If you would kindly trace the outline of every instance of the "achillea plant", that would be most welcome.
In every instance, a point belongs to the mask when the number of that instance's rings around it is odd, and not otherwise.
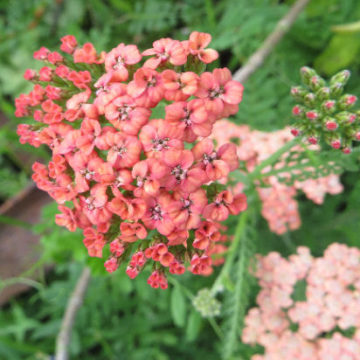
[[[258,306],[250,310],[245,320],[245,328],[242,335],[243,342],[250,344],[261,344],[265,349],[264,355],[254,355],[251,360],[273,360],[304,359],[321,360],[325,359],[334,360],[346,359],[355,360],[359,358],[360,346],[360,249],[335,243],[327,248],[323,257],[313,258],[308,248],[302,247],[298,248],[297,254],[285,259],[277,253],[273,252],[264,257],[259,257],[257,269],[255,275],[259,280],[261,290],[257,297]]]
[[[227,240],[222,223],[231,214],[237,214],[247,208],[245,194],[237,193],[217,182],[239,167],[235,144],[227,143],[216,149],[209,137],[217,120],[236,113],[242,99],[243,85],[231,79],[231,72],[226,68],[218,68],[210,72],[204,72],[205,66],[218,58],[217,51],[206,48],[212,38],[209,34],[193,32],[187,41],[182,42],[168,38],[155,41],[152,48],[141,53],[135,45],[120,44],[109,52],[98,53],[90,42],[79,46],[75,37],[69,35],[62,38],[60,49],[65,53],[52,52],[44,47],[34,53],[35,58],[46,64],[39,72],[28,69],[24,77],[35,85],[30,94],[22,94],[16,101],[16,117],[32,117],[36,121],[17,127],[21,143],[28,143],[36,147],[45,144],[52,150],[52,159],[47,166],[35,162],[33,178],[39,188],[47,192],[59,205],[60,214],[56,215],[56,223],[72,231],[83,228],[84,242],[90,256],[102,257],[104,247],[109,247],[110,256],[105,262],[106,271],[113,273],[121,263],[130,259],[126,271],[130,278],[134,278],[146,266],[152,266],[152,273],[147,282],[154,288],[167,288],[166,273],[182,274],[186,267],[194,274],[211,275],[213,265],[220,264]],[[216,261],[211,257],[218,253]]]

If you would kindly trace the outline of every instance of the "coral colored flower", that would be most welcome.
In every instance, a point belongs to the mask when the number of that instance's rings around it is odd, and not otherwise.
[[[105,108],[105,116],[115,128],[121,130],[130,135],[137,135],[140,129],[147,123],[149,119],[151,114],[150,110],[144,107],[136,106],[135,101],[129,96],[125,95],[116,98],[109,104]]]
[[[198,168],[191,168],[194,162],[194,158],[190,150],[185,150],[179,151],[177,150],[170,150],[165,152],[163,158],[164,162],[169,168],[165,186],[170,189],[178,188],[184,192],[192,192],[199,188],[203,184],[207,181],[206,175],[204,171]]]
[[[166,70],[161,73],[163,88],[166,90],[164,94],[165,99],[169,101],[183,101],[196,92],[198,88],[199,79],[198,75],[192,72],[185,72],[180,74],[172,70]]]
[[[218,52],[212,49],[205,49],[211,41],[211,35],[209,34],[195,31],[190,34],[189,40],[187,44],[189,50],[191,54],[199,58],[203,62],[207,64],[213,62],[218,58]]]
[[[179,192],[174,193],[174,201],[171,205],[169,211],[170,215],[173,220],[174,224],[179,228],[193,229],[198,228],[201,221],[201,215],[204,208],[208,202],[206,195],[206,193],[203,189],[199,189],[191,193],[186,194]]]
[[[171,38],[164,38],[159,40],[158,40],[153,43],[153,48],[143,51],[142,55],[146,56],[155,55],[155,57],[149,59],[144,63],[144,67],[155,69],[161,64],[168,61],[171,65],[180,66],[186,63],[187,59],[187,54],[185,49],[180,41],[169,39]]]
[[[166,113],[165,120],[179,129],[183,132],[183,140],[189,142],[193,142],[199,136],[208,136],[211,134],[212,126],[212,119],[209,119],[209,115],[205,108],[203,100],[195,99],[188,102],[174,102],[173,104],[166,106],[165,111]]]
[[[107,72],[111,73],[111,77],[112,81],[126,81],[128,78],[128,67],[132,65],[136,64],[140,61],[142,57],[138,49],[135,45],[126,45],[122,43],[105,55],[105,68]]]
[[[133,242],[138,240],[139,239],[145,239],[147,235],[147,232],[143,225],[140,225],[142,224],[135,222],[136,223],[124,222],[120,225],[121,236],[120,237],[122,241],[127,242]]]
[[[228,108],[241,102],[243,91],[243,85],[236,81],[233,81],[229,69],[225,68],[221,69],[215,69],[212,73],[208,72],[203,73],[200,77],[199,88],[195,95],[206,100],[206,108],[207,110],[216,114],[222,114]]]
[[[135,196],[140,197],[146,195],[154,196],[158,194],[162,181],[161,181],[166,174],[168,168],[155,158],[151,158],[146,160],[141,161],[134,165],[132,172],[132,177],[135,179],[137,188],[133,191]]]
[[[62,44],[60,47],[61,50],[66,53],[71,54],[73,53],[77,46],[77,42],[76,38],[72,35],[66,35],[60,39],[62,43]]]
[[[89,256],[96,257],[102,257],[102,250],[105,244],[104,235],[97,232],[95,229],[91,228],[87,228],[85,229],[84,230],[84,237],[85,237],[83,241],[85,246],[87,247],[89,254]]]
[[[135,72],[133,80],[128,84],[127,91],[128,94],[135,99],[135,102],[140,106],[148,107],[152,107],[156,106],[161,99],[163,95],[162,79],[158,72],[154,70],[147,68],[140,68]]]
[[[116,259],[116,258],[111,257],[113,258],[108,259],[104,264],[105,267],[107,272],[111,273],[117,270],[118,266],[119,266]]]
[[[147,209],[142,219],[146,227],[150,229],[158,229],[159,233],[166,236],[170,234],[173,230],[175,226],[169,214],[168,210],[172,201],[171,195],[166,192],[161,192],[156,198],[152,197],[145,198],[147,205]]]
[[[166,123],[166,121],[159,119],[153,119],[149,124],[144,126],[141,130],[139,137],[141,143],[148,157],[154,157],[162,159],[163,153],[167,151],[167,150],[176,149],[182,150],[184,146],[182,141],[180,140],[182,135],[181,129]]]

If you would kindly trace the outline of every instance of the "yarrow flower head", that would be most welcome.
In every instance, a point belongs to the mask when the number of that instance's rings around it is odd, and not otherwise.
[[[317,204],[322,204],[324,200],[326,193],[335,194],[342,192],[343,188],[338,174],[332,174],[315,179],[309,179],[302,181],[295,181],[293,185],[288,185],[281,183],[277,177],[273,175],[262,178],[265,183],[270,186],[265,187],[255,186],[262,204],[262,215],[268,222],[270,230],[275,233],[280,235],[290,230],[295,230],[300,227],[301,221],[296,198],[299,190],[303,191],[308,198]],[[218,153],[222,149],[227,148],[229,142],[237,142],[236,148],[239,159],[244,162],[246,168],[250,173],[258,165],[279,149],[285,144],[291,140],[291,135],[288,128],[271,132],[264,132],[256,130],[251,130],[248,125],[238,125],[225,119],[218,121],[214,125],[211,137],[215,139],[219,148]],[[227,175],[227,168],[222,166],[222,162],[213,162],[204,166],[208,173],[213,174],[219,173],[223,176]],[[234,190],[241,192],[243,186],[240,182]],[[293,148],[298,152],[305,151],[300,145]],[[200,141],[195,147],[195,149],[201,149],[204,147]],[[276,166],[282,166],[281,158]],[[211,150],[207,150],[205,154],[209,154]],[[285,178],[286,173],[282,174]],[[285,158],[288,153],[284,154]]]
[[[276,252],[272,252],[263,257],[259,255],[257,268],[255,275],[259,280],[261,290],[257,297],[258,307],[250,309],[245,320],[245,327],[242,334],[242,341],[251,345],[258,344],[262,345],[265,349],[264,355],[254,355],[251,360],[283,360],[294,359],[331,360],[344,359],[355,360],[359,358],[360,350],[360,249],[341,244],[334,243],[327,248],[323,257],[313,258],[308,248],[304,247],[298,248],[297,253],[286,259]]]
[[[204,72],[205,66],[218,58],[217,51],[207,48],[211,38],[209,34],[194,32],[186,42],[166,38],[155,41],[152,48],[142,52],[134,45],[120,44],[109,52],[98,52],[90,42],[80,46],[74,36],[69,35],[62,37],[60,49],[64,54],[52,52],[44,47],[34,53],[35,58],[46,64],[39,72],[27,69],[24,77],[35,85],[30,94],[21,94],[16,100],[16,117],[33,117],[32,123],[19,125],[18,130],[21,143],[28,143],[36,147],[45,143],[53,153],[48,166],[36,162],[33,166],[33,178],[39,188],[47,192],[60,206],[55,222],[73,232],[78,228],[83,229],[84,241],[90,256],[102,257],[104,247],[109,247],[110,257],[104,261],[107,272],[115,272],[120,264],[128,261],[126,271],[130,278],[135,278],[144,267],[150,267],[151,273],[148,282],[153,288],[167,288],[166,273],[181,275],[187,269],[196,275],[210,275],[214,265],[222,264],[221,255],[226,249],[225,227],[221,223],[231,214],[237,214],[246,209],[246,197],[221,184],[218,180],[238,167],[238,159],[235,144],[227,144],[216,149],[209,137],[216,121],[222,117],[235,114],[242,99],[243,85],[231,79],[230,71],[225,68]]]
[[[340,149],[346,154],[351,153],[352,141],[360,141],[360,135],[359,112],[352,110],[357,100],[356,95],[344,94],[344,88],[350,76],[350,72],[347,70],[342,71],[333,76],[328,83],[323,79],[312,69],[308,67],[304,67],[300,70],[303,85],[291,88],[291,94],[298,103],[292,108],[292,114],[296,120],[291,131],[294,136],[303,136],[311,144],[319,144],[323,141],[335,149]]]

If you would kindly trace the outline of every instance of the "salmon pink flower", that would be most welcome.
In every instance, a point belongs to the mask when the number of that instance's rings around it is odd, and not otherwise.
[[[147,68],[140,68],[135,72],[133,80],[128,84],[127,91],[128,95],[134,98],[137,105],[147,107],[154,107],[158,104],[161,99],[163,95],[162,79],[160,75],[157,71]]]
[[[191,168],[194,162],[194,158],[190,150],[185,150],[179,151],[177,150],[170,150],[165,152],[163,158],[164,163],[169,167],[168,174],[165,186],[169,189],[179,188],[181,191],[190,193],[194,191],[207,181],[207,178],[205,172],[199,168]]]
[[[143,195],[147,195],[154,196],[158,194],[161,184],[161,180],[165,175],[167,171],[167,167],[158,160],[154,158],[146,159],[135,164],[132,171],[132,177],[135,179],[137,187],[134,191],[134,195],[138,197],[142,197]]]
[[[212,125],[212,121],[209,121],[209,115],[205,108],[203,100],[195,99],[188,102],[176,102],[165,107],[165,111],[166,113],[165,120],[179,129],[183,132],[183,139],[187,142],[194,142],[197,137],[201,136],[205,137],[211,135]]]
[[[238,161],[235,144],[228,143],[221,146],[217,152],[214,149],[213,141],[209,139],[204,139],[195,145],[192,150],[195,160],[199,161],[199,166],[205,171],[209,179],[213,181],[220,179],[227,176],[229,172],[235,170],[238,166]]]
[[[177,149],[181,150],[184,146],[182,141],[180,140],[182,135],[181,130],[174,126],[172,126],[162,119],[153,119],[149,124],[144,126],[141,130],[139,137],[141,143],[147,156],[150,157],[162,158],[163,153],[171,149]]]
[[[83,239],[84,244],[88,250],[89,254],[89,256],[96,257],[102,257],[102,252],[104,245],[105,247],[105,242],[104,235],[100,233],[99,233],[93,228],[89,227],[89,228],[84,229],[84,241]]]
[[[213,73],[207,72],[203,73],[200,77],[199,88],[195,95],[205,100],[207,110],[220,116],[223,112],[227,110],[227,107],[231,109],[231,106],[239,104],[242,99],[243,89],[243,85],[238,82],[233,80],[230,71],[226,68],[221,69],[215,69]]]
[[[156,197],[149,197],[145,199],[147,205],[147,209],[142,219],[143,223],[150,229],[157,229],[162,235],[166,236],[172,232],[175,226],[168,212],[168,210],[172,201],[171,195],[166,192],[162,192]]]
[[[66,53],[71,54],[73,53],[77,46],[77,42],[76,38],[72,35],[66,35],[60,39],[62,43],[62,44],[60,47],[61,50]]]
[[[107,272],[111,273],[117,270],[118,266],[119,266],[116,258],[112,257],[108,259],[104,264],[105,267]]]
[[[179,192],[175,192],[173,196],[175,201],[171,205],[169,211],[174,223],[178,228],[195,229],[199,227],[201,220],[201,215],[204,208],[208,203],[205,190],[199,189],[189,194],[184,194]]]
[[[198,59],[206,64],[210,63],[214,61],[218,58],[218,51],[211,49],[205,49],[211,41],[211,35],[209,34],[195,31],[191,33],[187,44],[190,54],[197,57]]]
[[[120,237],[122,241],[127,242],[134,242],[138,240],[139,239],[145,239],[147,235],[147,232],[143,225],[139,223],[135,222],[135,223],[126,222],[122,222],[120,225],[121,236]]]
[[[136,45],[126,45],[122,43],[105,55],[105,68],[107,72],[111,74],[112,81],[116,81],[120,82],[128,80],[128,71],[127,67],[136,64],[140,61],[142,57]]]
[[[187,60],[187,55],[186,51],[180,41],[169,39],[171,38],[165,38],[158,40],[153,43],[153,48],[143,51],[142,55],[146,56],[155,55],[155,57],[149,59],[144,63],[144,67],[155,69],[161,64],[167,62],[175,66],[180,66],[185,64]]]
[[[142,126],[146,124],[151,115],[151,111],[144,107],[136,106],[135,101],[129,96],[126,95],[115,98],[109,105],[105,106],[105,116],[115,128],[125,132],[130,135],[137,135]]]

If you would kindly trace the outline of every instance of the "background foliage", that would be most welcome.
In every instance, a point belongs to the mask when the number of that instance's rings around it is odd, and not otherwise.
[[[77,319],[70,351],[74,358],[99,359],[139,359],[155,360],[204,358],[218,360],[220,351],[225,358],[228,346],[235,350],[234,359],[247,359],[254,350],[241,344],[238,338],[226,339],[224,348],[219,345],[218,334],[208,321],[201,318],[191,305],[191,297],[201,288],[212,285],[213,278],[202,279],[186,275],[168,291],[155,291],[146,284],[144,275],[133,281],[128,280],[121,270],[111,276],[104,276],[103,264],[95,259],[88,259],[79,234],[72,234],[55,226],[53,219],[56,207],[52,205],[44,209],[43,222],[33,229],[41,235],[44,252],[43,262],[56,264],[53,271],[41,281],[34,283],[34,290],[10,302],[0,314],[0,359],[47,359],[54,353],[54,339],[58,331],[66,302],[84,263],[89,263],[94,273],[86,299]],[[1,0],[0,8],[0,109],[12,122],[1,121],[0,133],[0,200],[14,196],[27,182],[29,177],[29,165],[34,158],[45,158],[49,155],[42,149],[36,150],[25,146],[28,156],[25,161],[19,154],[20,147],[14,130],[17,122],[13,115],[13,99],[21,93],[29,90],[21,75],[27,67],[38,68],[31,54],[42,45],[53,49],[58,46],[60,37],[68,33],[76,36],[80,42],[92,41],[98,50],[109,50],[120,42],[135,43],[141,48],[149,47],[153,40],[167,36],[184,40],[192,30],[210,32],[213,37],[212,47],[220,51],[220,65],[235,71],[263,41],[280,17],[286,13],[293,1],[263,0],[106,0]],[[313,0],[289,33],[275,49],[262,68],[249,79],[239,113],[233,121],[266,131],[278,129],[289,123],[292,103],[288,94],[290,86],[298,83],[298,68],[304,65],[313,66],[322,75],[328,76],[345,67],[353,71],[348,91],[360,95],[360,30],[345,30],[337,25],[360,21],[360,3],[356,0]],[[246,229],[250,248],[256,242],[258,252],[265,253],[274,249],[288,255],[299,244],[310,246],[314,255],[319,255],[329,243],[336,241],[359,246],[360,221],[358,212],[360,199],[360,181],[356,173],[346,173],[341,177],[346,189],[343,194],[326,198],[323,206],[314,205],[303,197],[299,198],[303,224],[300,230],[280,236],[270,233],[266,221],[260,218],[255,228]],[[231,274],[233,284],[232,303],[224,298],[224,315],[232,306],[240,314],[233,323],[221,324],[225,338],[229,328],[240,327],[241,314],[245,309],[244,293],[250,304],[254,301],[257,287],[248,282],[244,285],[236,282],[236,274]],[[235,262],[235,268],[242,273],[244,265],[241,255]],[[229,222],[229,232],[234,233],[236,218]],[[249,249],[242,248],[244,255]]]

